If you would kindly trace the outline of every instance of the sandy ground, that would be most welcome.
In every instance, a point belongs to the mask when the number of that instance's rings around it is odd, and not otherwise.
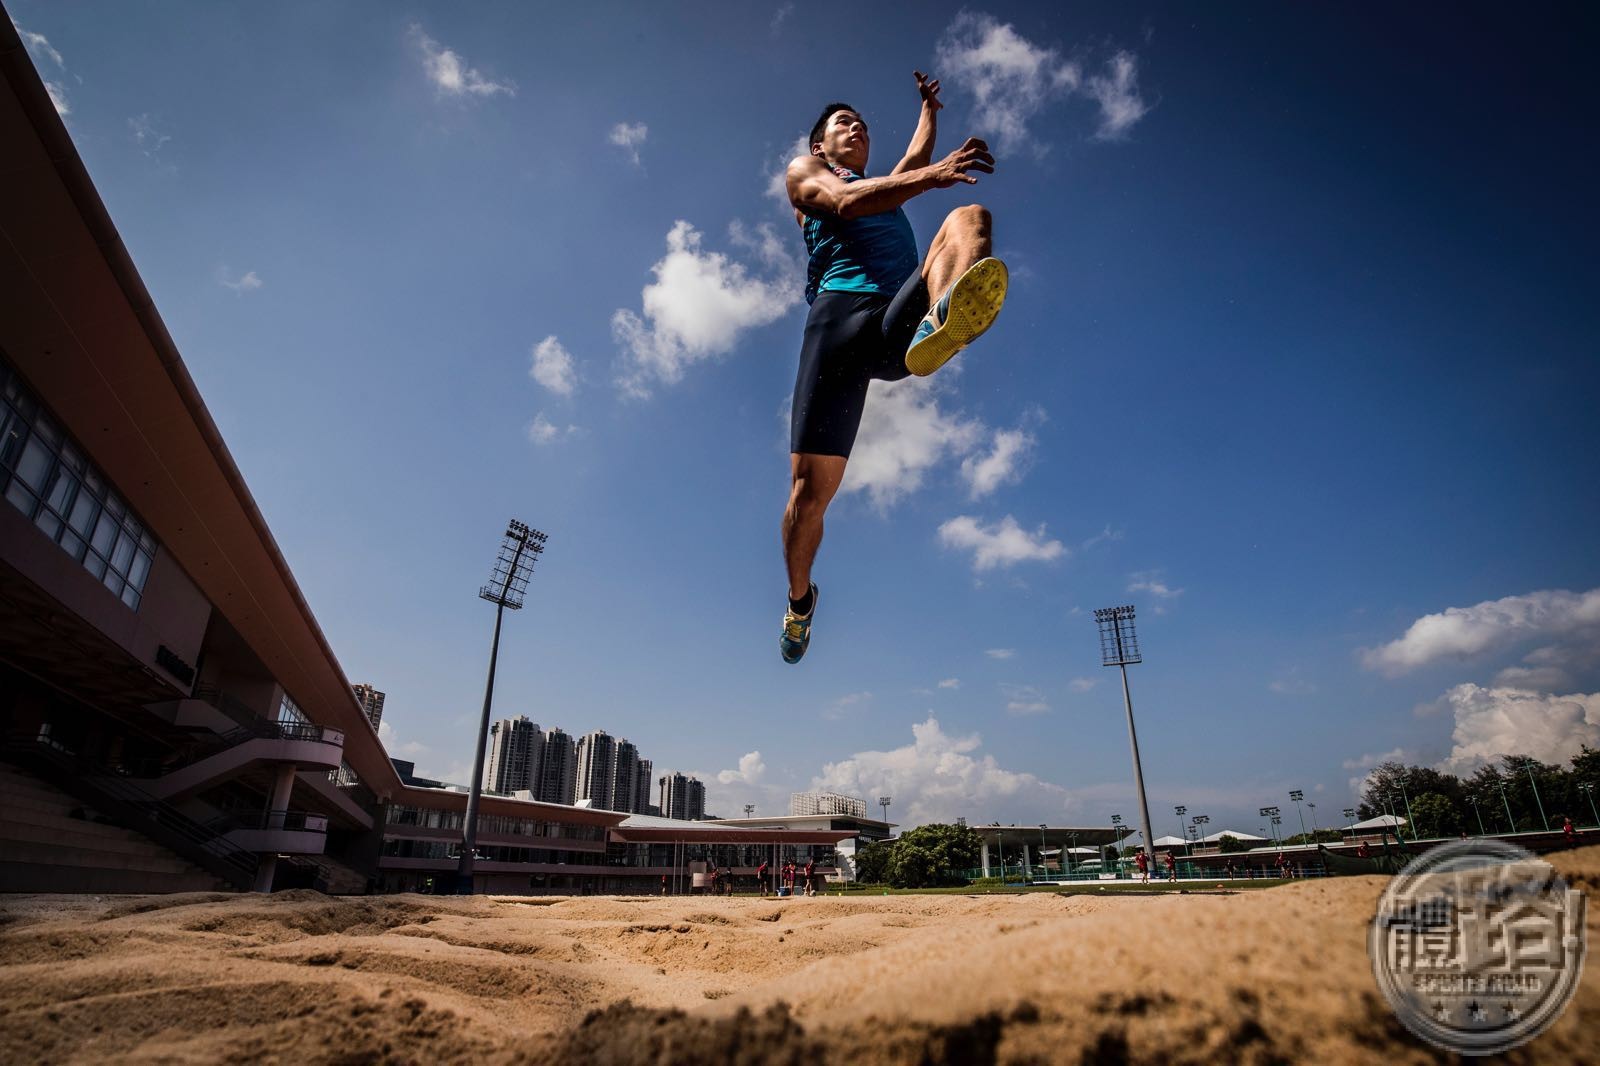
[[[808,1063],[1429,1062],[1447,1060],[1404,1030],[1377,994],[1364,945],[1383,878],[1338,878],[1233,894],[745,899],[326,897],[306,891],[262,896],[0,897],[0,1062],[315,1062]],[[1590,965],[1563,1019],[1510,1060],[1561,1063],[1600,1062],[1600,967]],[[1600,847],[1552,857],[1559,871],[1594,901],[1600,897]],[[1589,944],[1600,945],[1600,905],[1588,909]]]

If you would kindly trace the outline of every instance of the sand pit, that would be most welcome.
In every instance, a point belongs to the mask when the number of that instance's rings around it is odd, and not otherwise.
[[[1364,936],[1384,879],[1344,878],[1234,894],[827,897],[778,901],[747,899],[326,897],[306,891],[262,896],[0,897],[0,1060],[7,1063],[104,1061],[774,1063],[1431,1062],[1448,1058],[1413,1038],[1382,1003],[1369,970]],[[1565,1017],[1512,1059],[1556,1063],[1600,1062],[1600,975],[1591,964]],[[1600,878],[1600,847],[1551,857],[1568,881],[1594,897]],[[1599,908],[1589,907],[1590,945],[1596,945]]]

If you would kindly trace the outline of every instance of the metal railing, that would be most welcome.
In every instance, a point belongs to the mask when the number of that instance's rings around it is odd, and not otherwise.
[[[153,757],[125,762],[117,769],[128,776],[143,778],[159,778],[253,740],[304,740],[343,744],[344,733],[336,728],[290,722],[275,722],[259,719],[254,722],[225,732],[192,739],[175,749],[174,753],[164,758]]]
[[[213,829],[186,816],[172,806],[152,796],[129,781],[88,760],[41,732],[36,738],[8,738],[2,747],[8,756],[26,765],[45,766],[58,772],[48,778],[53,785],[94,806],[122,826],[147,836],[239,888],[251,888],[259,861],[257,855],[233,844]]]
[[[207,822],[205,826],[221,834],[237,830],[283,830],[327,833],[328,817],[314,812],[291,810],[248,811],[236,810]]]

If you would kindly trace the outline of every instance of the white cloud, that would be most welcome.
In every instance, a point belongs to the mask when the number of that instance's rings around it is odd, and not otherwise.
[[[570,424],[564,427],[560,427],[549,421],[543,412],[538,412],[526,431],[529,439],[535,445],[549,444],[565,438],[569,438],[579,433],[580,427]]]
[[[1012,715],[1028,715],[1044,713],[1050,710],[1050,705],[1044,700],[1042,691],[1035,686],[1005,683],[1001,683],[999,687],[1006,700],[1006,711]]]
[[[990,658],[998,660],[1008,660],[1014,658],[1016,654],[1015,649],[1005,648],[994,648],[985,650],[985,654]]]
[[[802,298],[797,283],[775,272],[771,278],[755,277],[747,266],[721,253],[702,250],[702,235],[688,221],[678,220],[667,234],[667,254],[651,268],[656,279],[641,291],[643,316],[621,308],[612,317],[613,336],[625,349],[616,383],[626,395],[643,399],[654,386],[677,383],[690,365],[730,352],[743,331],[769,324],[784,315]]]
[[[415,741],[401,742],[390,720],[380,720],[378,731],[379,740],[387,754],[413,760],[419,756],[428,754],[431,749],[427,746]]]
[[[1035,445],[1035,439],[1032,434],[1020,429],[996,431],[993,437],[991,449],[985,454],[968,456],[961,464],[961,474],[968,484],[971,499],[975,500],[990,494],[1002,485],[1019,482],[1025,464]]]
[[[976,445],[984,433],[983,423],[940,408],[940,397],[948,385],[933,377],[909,377],[897,382],[872,382],[856,442],[840,489],[842,493],[866,492],[877,509],[883,511],[920,488],[929,469],[948,456],[964,454]]]
[[[220,273],[220,284],[231,289],[237,294],[241,294],[262,288],[264,283],[253,270],[236,279],[230,279],[228,270],[224,266]]]
[[[940,689],[959,689],[961,681],[957,678],[947,678],[939,681],[937,687]]]
[[[1346,760],[1342,764],[1344,769],[1350,770],[1359,769],[1368,769],[1386,762],[1399,761],[1403,762],[1407,757],[1407,752],[1402,748],[1396,748],[1381,754],[1364,754],[1357,758]]]
[[[1600,693],[1557,695],[1504,688],[1486,688],[1470,683],[1453,686],[1443,697],[1454,714],[1453,747],[1451,753],[1437,768],[1459,775],[1469,774],[1479,766],[1509,754],[1528,755],[1545,762],[1563,763],[1577,753],[1582,745],[1600,749]]]
[[[1168,599],[1175,598],[1183,593],[1183,588],[1171,588],[1163,581],[1163,572],[1158,570],[1136,572],[1130,575],[1130,583],[1127,587],[1128,592],[1146,592],[1159,599]]]
[[[1085,693],[1091,690],[1098,685],[1098,679],[1086,678],[1076,678],[1069,681],[1068,686],[1073,692],[1081,693]]]
[[[36,67],[42,67],[47,60],[61,71],[66,72],[65,62],[60,52],[52,46],[44,35],[28,31],[12,18],[12,24],[24,44],[26,50],[33,59]],[[49,79],[41,69],[40,74],[53,105],[59,116],[64,118],[71,113],[68,97],[62,83]]]
[[[1100,127],[1096,136],[1103,140],[1120,139],[1132,125],[1148,113],[1149,107],[1140,96],[1137,81],[1137,58],[1126,51],[1120,51],[1106,63],[1104,73],[1087,79],[1083,90],[1100,105]]]
[[[759,782],[765,774],[766,767],[758,749],[741,756],[737,770],[720,770],[715,777],[722,785],[738,784],[753,785]]]
[[[1268,685],[1269,690],[1280,695],[1306,695],[1316,691],[1315,684],[1299,676],[1299,667],[1292,667],[1281,676],[1271,681]]]
[[[786,178],[788,165],[796,158],[811,153],[806,131],[796,135],[795,140],[770,161],[769,167],[765,171],[765,195],[779,203],[787,216],[791,216],[792,210],[787,191]]]
[[[530,377],[550,391],[562,396],[571,396],[577,386],[577,377],[573,358],[554,335],[550,335],[531,349]]]
[[[146,156],[155,156],[165,144],[171,141],[172,137],[159,131],[148,113],[143,113],[127,120],[129,128],[137,145]]]
[[[1123,530],[1115,530],[1107,524],[1101,532],[1085,540],[1080,547],[1079,551],[1087,551],[1104,543],[1123,540]]]
[[[1534,664],[1547,669],[1560,666],[1568,652],[1578,656],[1592,651],[1600,637],[1600,588],[1581,593],[1559,590],[1543,590],[1426,615],[1413,622],[1402,637],[1378,648],[1363,650],[1362,664],[1392,677],[1444,659],[1467,660],[1496,651],[1523,640],[1553,640],[1558,643],[1537,653],[1542,658]]]
[[[843,760],[827,764],[812,781],[812,788],[858,796],[892,795],[895,821],[908,825],[953,821],[958,816],[974,821],[997,816],[1003,804],[1031,814],[1041,810],[1059,810],[1067,804],[1066,790],[1028,773],[1005,770],[991,755],[979,755],[980,735],[952,736],[944,733],[936,719],[930,716],[926,721],[912,726],[913,743],[893,750],[859,752]]]
[[[775,12],[770,25],[770,32],[776,37],[784,23],[793,12],[795,8],[794,2],[786,2],[779,6]]]
[[[425,73],[441,95],[460,97],[469,96],[488,97],[500,94],[515,96],[516,84],[508,80],[491,80],[471,66],[456,52],[443,46],[426,34],[418,24],[411,24],[410,33],[422,52]]]
[[[646,141],[648,134],[648,127],[644,122],[630,123],[623,122],[615,125],[611,130],[608,137],[610,143],[624,149],[635,166],[640,164],[638,147]]]
[[[1005,151],[1031,143],[1027,125],[1050,101],[1077,90],[1082,81],[1082,69],[1077,63],[1063,60],[1055,49],[1038,47],[1016,32],[1013,26],[985,14],[963,11],[956,17],[937,46],[937,69],[952,81],[960,81],[975,97],[974,128],[978,134],[995,137],[997,147]]]
[[[969,549],[974,552],[973,569],[980,573],[999,567],[1007,568],[1024,561],[1050,561],[1064,556],[1068,552],[1059,541],[1047,539],[1044,523],[1032,532],[1022,529],[1009,513],[996,524],[985,526],[973,517],[964,515],[948,520],[939,527],[939,539],[946,548]]]

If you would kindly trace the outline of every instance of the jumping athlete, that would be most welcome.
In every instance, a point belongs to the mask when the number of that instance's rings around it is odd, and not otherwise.
[[[940,101],[939,82],[914,71],[921,102],[919,122],[904,156],[885,177],[866,177],[870,142],[867,125],[856,110],[843,102],[828,103],[809,134],[810,154],[793,159],[786,172],[787,191],[809,253],[806,294],[809,305],[791,416],[791,493],[781,526],[790,597],[779,647],[786,662],[797,663],[806,651],[818,597],[810,570],[823,534],[823,515],[840,485],[859,426],[870,381],[931,374],[992,325],[1004,300],[1008,281],[1005,265],[991,257],[991,214],[979,205],[960,206],[947,215],[920,264],[914,235],[901,205],[927,191],[978,182],[974,172],[993,173],[995,161],[984,141],[972,137],[941,161],[931,163]]]

